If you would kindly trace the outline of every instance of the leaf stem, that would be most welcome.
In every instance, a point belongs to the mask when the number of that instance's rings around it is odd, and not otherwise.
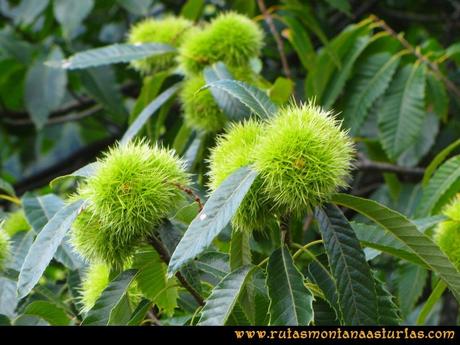
[[[323,243],[323,240],[317,240],[310,242],[303,246],[299,244],[295,243],[292,243],[292,246],[299,248],[293,256],[294,261],[302,252],[306,252],[310,254],[310,251],[306,250],[309,248],[315,245]]]
[[[258,6],[274,38],[279,52],[282,65],[285,76],[289,79],[291,79],[291,74],[287,59],[284,50],[284,44],[274,24],[273,19],[270,13],[267,9],[264,0],[257,0]]]

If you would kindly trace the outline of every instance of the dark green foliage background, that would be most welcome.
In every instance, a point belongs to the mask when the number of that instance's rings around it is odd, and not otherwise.
[[[435,263],[439,249],[429,240],[437,223],[444,220],[441,210],[460,190],[460,3],[454,0],[428,1],[282,0],[278,1],[234,0],[0,0],[0,221],[17,208],[23,208],[34,232],[16,234],[12,239],[15,261],[0,276],[0,324],[159,324],[163,325],[202,324],[418,324],[439,325],[458,324],[459,273],[447,262]],[[233,233],[226,224],[206,223],[201,230],[218,237],[214,242],[196,242],[200,229],[191,222],[199,212],[193,201],[158,229],[157,236],[171,254],[187,228],[193,230],[170,259],[169,273],[179,271],[207,303],[200,308],[189,290],[175,285],[170,295],[163,292],[174,284],[167,281],[167,259],[153,250],[137,257],[135,266],[114,278],[107,293],[86,316],[79,314],[78,289],[85,267],[64,239],[67,231],[59,232],[49,220],[58,212],[57,225],[72,221],[72,205],[64,209],[62,200],[75,190],[75,178],[56,179],[86,166],[123,136],[141,112],[149,105],[148,123],[129,132],[172,148],[186,161],[194,180],[193,188],[204,202],[207,197],[207,158],[216,136],[195,131],[185,126],[173,86],[182,76],[163,72],[143,78],[125,63],[106,64],[107,54],[89,62],[100,67],[69,70],[48,66],[76,53],[125,41],[129,26],[147,16],[160,16],[165,13],[180,14],[194,21],[209,20],[224,10],[234,10],[258,21],[267,35],[259,64],[268,89],[245,93],[232,82],[217,84],[224,91],[213,95],[224,99],[231,120],[238,120],[244,103],[253,112],[265,116],[292,99],[298,102],[315,99],[317,104],[337,112],[356,143],[357,153],[353,178],[346,193],[372,201],[340,195],[334,196],[333,204],[280,223],[291,236],[280,248],[280,229],[277,225],[252,235]],[[21,267],[30,248],[50,253],[51,262],[36,260],[43,268],[36,278],[19,285],[20,300],[15,293]],[[135,307],[122,304],[128,285],[136,278],[144,297]],[[210,198],[204,209],[213,212],[235,211],[239,203],[229,197],[223,202]],[[231,180],[219,196],[247,188]],[[172,85],[168,95],[156,105],[150,102]],[[236,173],[252,182],[253,172],[245,168]],[[342,276],[349,269],[359,271],[359,280]],[[220,78],[208,70],[207,83]],[[36,235],[49,241],[31,245]],[[54,246],[49,245],[58,232],[61,236]],[[278,285],[292,288],[290,297]],[[149,278],[159,282],[155,287],[148,284]],[[84,176],[91,172],[88,168],[76,175]],[[272,14],[267,22],[265,10]]]

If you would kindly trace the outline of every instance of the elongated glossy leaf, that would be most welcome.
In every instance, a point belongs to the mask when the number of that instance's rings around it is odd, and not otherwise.
[[[460,190],[460,155],[451,158],[441,165],[430,180],[428,184],[423,190],[422,198],[416,212],[416,214],[420,217],[428,216],[436,212],[452,197]]]
[[[171,258],[168,269],[168,274],[171,276],[182,266],[204,251],[231,220],[256,177],[257,173],[248,167],[244,167],[239,169],[229,176],[210,197],[206,203],[203,209],[192,222],[181,240],[177,246]]]
[[[425,188],[427,186],[433,174],[436,170],[449,155],[451,153],[459,147],[460,147],[460,139],[458,139],[446,147],[436,155],[436,156],[430,163],[427,167],[424,174],[422,182],[422,184]]]
[[[241,120],[248,117],[251,114],[247,107],[236,98],[227,92],[218,88],[209,88],[216,102],[222,110],[230,119],[235,120]],[[234,80],[233,76],[222,62],[217,63],[205,68],[203,72],[206,84],[210,84],[219,80]]]
[[[338,302],[337,287],[335,279],[324,263],[318,257],[318,261],[313,261],[309,264],[308,268],[308,272],[313,282],[315,282],[322,291],[324,295],[326,301],[341,318],[341,313],[340,308]]]
[[[344,122],[344,126],[350,128],[352,134],[356,134],[367,117],[370,108],[376,99],[384,93],[388,86],[395,72],[400,60],[399,56],[392,56],[388,53],[380,53],[368,57],[359,67],[350,85],[343,113]]]
[[[149,310],[152,308],[152,302],[146,299],[142,299],[134,311],[130,319],[127,324],[129,326],[136,326],[141,325],[141,324]]]
[[[36,233],[40,233],[43,228],[58,211],[64,206],[64,202],[57,195],[53,194],[49,194],[42,196],[38,196],[38,197],[26,194],[22,199],[22,204],[24,208],[24,212],[28,222]]]
[[[225,325],[237,301],[252,270],[251,266],[247,265],[240,268],[230,273],[226,276],[223,279],[213,290],[207,299],[202,311],[202,314],[200,319],[198,325],[208,326],[215,325]]]
[[[58,61],[49,61],[45,64],[52,67],[61,68],[70,70],[88,68],[117,63],[121,63],[144,58],[155,55],[159,55],[176,51],[173,47],[165,44],[153,43],[146,43],[144,44],[116,44],[108,46],[80,52],[66,59]]]
[[[94,0],[81,0],[77,1],[71,0],[57,0],[53,2],[53,6],[54,14],[56,19],[61,25],[63,29],[64,36],[67,38],[72,38],[75,32],[78,28],[83,20],[88,16],[92,9],[94,5]]]
[[[249,242],[249,233],[244,231],[233,231],[232,236],[230,247],[230,269],[234,270],[240,267],[251,263],[251,252]]]
[[[449,98],[445,87],[443,82],[436,77],[434,73],[430,71],[427,75],[427,99],[433,107],[432,111],[442,120],[445,121],[447,120],[449,104]]]
[[[102,293],[91,310],[87,314],[82,324],[85,325],[108,325],[112,312],[122,303],[125,296],[130,285],[136,276],[137,270],[133,269],[130,269],[119,274]]]
[[[144,296],[157,305],[160,310],[165,312],[168,315],[172,315],[177,304],[178,293],[177,288],[173,286],[175,283],[175,278],[168,280],[166,277],[166,266],[161,260],[157,252],[149,247],[144,247],[137,252],[132,267],[138,269],[139,271],[136,277],[137,286]]]
[[[76,270],[84,267],[85,265],[84,259],[77,253],[73,249],[69,241],[69,237],[67,235],[61,243],[62,244],[58,247],[54,256],[55,259],[71,270]]]
[[[47,321],[50,325],[61,326],[69,325],[70,320],[65,311],[56,305],[50,302],[44,301],[34,301],[25,308],[24,315],[32,315],[37,316]]]
[[[419,232],[415,225],[404,216],[399,213],[384,206],[374,201],[361,198],[345,194],[335,194],[331,201],[354,210],[373,221],[392,233],[402,241],[432,270],[439,275],[442,280],[444,280],[456,298],[460,301],[460,274],[448,259],[433,242],[430,238]]]
[[[378,123],[382,145],[384,149],[390,158],[395,159],[413,142],[420,132],[423,121],[426,115],[424,108],[425,104],[425,88],[426,70],[425,65],[406,65],[398,71],[395,78],[390,85],[388,90],[382,101],[382,108],[378,115]]]
[[[230,271],[229,262],[229,257],[227,254],[219,252],[208,252],[199,257],[199,258],[195,263],[198,269],[217,278],[220,282]]]
[[[303,66],[309,71],[314,67],[314,60],[317,56],[310,38],[308,32],[297,19],[293,16],[285,15],[279,18],[288,26],[288,29],[283,30],[283,34],[289,41],[293,47],[296,51],[299,58]]]
[[[13,236],[11,240],[11,246],[13,255],[11,259],[8,263],[7,267],[13,269],[18,272],[20,272],[21,268],[33,242],[35,235],[34,231],[21,231]]]
[[[57,177],[50,182],[50,186],[51,188],[55,188],[59,183],[70,178],[87,178],[95,174],[99,164],[96,162],[93,163],[90,163],[77,170],[70,174]]]
[[[371,39],[367,34],[362,36],[358,37],[351,48],[343,58],[342,66],[333,76],[327,88],[324,93],[323,101],[322,102],[326,108],[330,108],[333,105],[337,98],[343,90],[346,82],[350,76],[354,64],[357,59],[371,41]]]
[[[25,84],[25,104],[33,122],[38,129],[41,129],[47,121],[51,111],[57,108],[63,99],[67,82],[67,76],[65,71],[54,69],[43,64],[43,60],[39,59],[32,65],[27,74]],[[59,46],[52,49],[47,58],[51,61],[59,60],[63,58],[63,54]]]
[[[0,179],[0,191],[4,191],[8,193],[9,195],[14,196],[16,195],[13,187],[11,184],[1,178]]]
[[[413,251],[394,235],[390,232],[381,227],[371,224],[351,222],[352,227],[357,237],[362,244],[363,245],[389,254],[417,264],[426,267],[426,264],[416,255],[412,252]]]
[[[422,293],[427,281],[428,275],[428,271],[422,267],[406,263],[399,267],[397,277],[397,287],[399,304],[402,316],[407,317],[411,313]]]
[[[378,299],[378,324],[386,326],[387,325],[398,325],[401,320],[399,315],[398,308],[394,301],[394,298],[390,292],[386,288],[383,282],[378,279],[374,276],[374,280]]]
[[[219,80],[206,85],[201,89],[214,88],[219,89],[236,99],[247,107],[253,113],[262,119],[269,118],[274,115],[277,110],[276,106],[269,98],[266,93],[255,87],[240,81],[232,80]]]
[[[313,297],[311,293],[304,285],[304,278],[294,263],[292,257],[287,249],[283,247],[273,252],[269,259],[267,267],[267,281],[268,293],[270,300],[269,312],[270,316],[270,325],[293,325],[297,326],[301,325],[305,326],[310,324],[313,319],[313,309],[312,305]]]
[[[366,35],[370,32],[370,20],[366,19],[356,24],[350,26],[338,35],[318,53],[314,67],[308,75],[306,81],[305,89],[307,98],[314,99],[320,104],[323,104],[323,98],[334,76],[342,68],[345,61],[345,56],[349,53],[359,37]],[[302,18],[302,14],[299,13],[299,17]]]
[[[121,143],[125,144],[134,138],[135,136],[141,129],[152,115],[174,95],[175,95],[179,88],[179,84],[177,84],[172,86],[163,92],[157,97],[141,112],[130,126],[121,139]]]
[[[337,207],[329,204],[322,209],[317,209],[315,215],[320,225],[320,229],[328,257],[330,268],[337,285],[337,290],[339,297],[339,304],[342,312],[344,323],[348,325],[364,325],[375,324],[378,322],[377,309],[377,297],[372,275],[357,238],[349,223]]]
[[[53,216],[36,238],[29,251],[26,257],[19,276],[18,287],[18,296],[21,298],[27,295],[32,289],[38,281],[51,260],[73,222],[77,216],[80,209],[83,204],[82,199],[75,202],[64,207]]]
[[[90,68],[83,70],[78,71],[82,84],[82,85],[89,94],[91,96],[96,100],[112,115],[115,122],[120,124],[125,122],[124,121],[128,115],[119,86],[117,82],[115,72],[112,66],[99,66],[101,67]]]
[[[0,314],[5,315],[9,317],[14,317],[16,308],[19,302],[19,298],[17,297],[16,288],[17,282],[5,277],[0,276]]]
[[[116,2],[117,2],[128,11],[132,13],[137,15],[144,16],[148,15],[149,8],[150,8],[153,2],[153,0],[116,0]]]

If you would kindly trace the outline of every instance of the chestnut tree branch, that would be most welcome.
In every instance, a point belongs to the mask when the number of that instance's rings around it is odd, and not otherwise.
[[[170,260],[170,255],[167,249],[164,245],[156,236],[152,235],[149,240],[149,244],[151,244],[153,248],[157,251],[161,259],[164,263],[168,265]],[[186,279],[178,270],[175,275],[181,284],[193,297],[200,306],[204,306],[204,299]]]
[[[291,74],[287,59],[284,50],[284,43],[276,29],[273,19],[270,13],[267,9],[264,0],[257,0],[258,6],[274,38],[279,52],[282,65],[285,76],[289,79],[291,79]]]

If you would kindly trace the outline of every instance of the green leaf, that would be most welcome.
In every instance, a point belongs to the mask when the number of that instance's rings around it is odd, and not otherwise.
[[[75,270],[84,267],[84,260],[79,254],[75,252],[72,246],[69,241],[69,236],[66,236],[63,240],[60,246],[58,247],[54,256],[55,259],[71,270]]]
[[[130,61],[167,53],[174,52],[175,48],[166,44],[154,43],[147,43],[143,44],[115,44],[99,48],[92,49],[77,53],[66,59],[58,61],[47,61],[46,64],[52,67],[70,70],[87,68],[118,63],[125,63]]]
[[[428,216],[435,213],[453,197],[460,189],[460,155],[451,158],[441,165],[430,180],[427,186],[423,190],[423,194],[416,213],[419,217]]]
[[[294,83],[289,79],[282,77],[278,77],[272,86],[269,90],[269,95],[272,101],[279,105],[281,105],[288,102],[294,90]]]
[[[127,324],[129,326],[136,326],[141,325],[145,317],[148,312],[152,307],[152,302],[146,299],[142,299],[141,301],[136,308]]]
[[[180,84],[175,84],[157,96],[154,100],[150,102],[148,106],[141,112],[130,126],[123,136],[121,140],[121,144],[125,144],[132,140],[141,129],[155,112],[173,96],[179,91]]]
[[[421,266],[426,267],[425,263],[416,255],[412,251],[412,250],[393,234],[385,229],[373,224],[367,224],[354,222],[350,222],[351,225],[357,237],[362,244],[364,246],[378,250],[403,259],[414,263]]]
[[[14,271],[20,272],[22,266],[26,256],[29,251],[34,239],[35,235],[34,231],[21,231],[13,236],[11,240],[11,250],[14,254],[11,260],[8,262],[7,267],[16,270]]]
[[[349,2],[347,1],[349,0],[325,0],[330,6],[350,16],[351,16],[351,7]]]
[[[407,65],[399,69],[389,87],[382,101],[382,108],[378,115],[378,124],[382,145],[389,157],[394,160],[405,150],[410,146],[419,134],[424,120],[426,116],[425,108],[425,91],[426,69],[424,64],[417,64],[413,65]]]
[[[343,31],[321,50],[319,52],[315,61],[315,65],[307,77],[305,86],[306,96],[309,99],[316,99],[318,104],[323,104],[323,98],[329,87],[331,80],[341,68],[346,56],[357,43],[357,39],[363,35],[367,35],[370,31],[370,20],[365,20],[357,24],[352,25]],[[343,76],[347,76],[348,72],[344,71],[340,79],[343,79]]]
[[[416,322],[417,325],[423,325],[428,316],[436,304],[442,296],[447,286],[443,281],[439,281],[436,285],[429,297],[425,303],[418,316]]]
[[[277,110],[276,105],[272,103],[270,99],[264,91],[240,81],[232,80],[227,80],[219,80],[208,84],[201,88],[200,90],[211,88],[216,88],[221,90],[245,105],[251,111],[261,119],[269,118],[275,114]]]
[[[153,0],[116,0],[118,3],[128,11],[136,15],[144,16],[148,15],[150,7],[152,6]]]
[[[310,72],[314,66],[314,61],[316,57],[316,53],[307,30],[303,27],[301,23],[293,16],[288,15],[284,15],[279,18],[288,26],[288,29],[283,30],[283,34],[289,41],[293,47],[296,51],[299,58],[303,66]]]
[[[130,269],[119,274],[102,293],[91,310],[87,314],[82,323],[82,325],[108,325],[113,314],[121,304],[127,293],[128,288],[135,278],[137,273],[136,269]]]
[[[337,286],[334,278],[324,263],[318,259],[311,262],[308,266],[308,272],[311,279],[320,288],[324,295],[326,301],[337,314],[340,315],[340,308],[338,304]],[[338,318],[336,316],[334,319]]]
[[[232,271],[242,266],[247,265],[251,263],[251,253],[249,241],[250,239],[249,233],[244,231],[233,231],[230,246],[230,267]]]
[[[205,1],[203,0],[187,0],[187,2],[182,6],[181,11],[181,16],[190,20],[194,21],[198,21],[200,18],[203,12],[205,5]]]
[[[149,247],[144,247],[136,253],[132,267],[138,269],[138,273],[136,277],[137,286],[144,296],[154,303],[161,310],[171,317],[177,304],[178,293],[177,288],[173,286],[175,281],[175,278],[168,280],[166,276],[166,266],[161,260],[157,252]]]
[[[25,84],[25,105],[36,127],[40,130],[46,123],[51,111],[56,109],[62,102],[65,92],[67,84],[67,76],[66,71],[54,69],[43,64],[43,59],[37,59],[27,72]],[[55,61],[63,58],[63,53],[59,47],[54,47],[46,58],[51,61]]]
[[[380,204],[372,200],[368,200],[361,198],[345,194],[336,194],[332,197],[332,201],[338,204],[354,210],[378,224],[397,237],[403,242],[434,272],[447,284],[457,300],[460,300],[460,275],[454,266],[440,250],[437,245],[433,243],[431,239],[417,230],[416,226],[403,215]]]
[[[92,68],[80,71],[79,74],[83,85],[87,92],[99,102],[107,111],[116,116],[114,120],[123,124],[128,114],[123,102],[123,97],[117,85],[116,78],[113,68],[110,66],[102,66],[104,67]]]
[[[269,324],[272,326],[300,325],[305,326],[309,325],[313,319],[313,306],[312,308],[313,297],[311,293],[304,285],[304,278],[294,263],[292,257],[287,249],[284,247],[274,251],[269,258],[267,269],[267,278],[266,283],[270,300],[269,310],[270,318]]]
[[[458,139],[446,147],[436,155],[436,156],[430,163],[427,167],[424,174],[422,182],[422,184],[425,188],[427,186],[429,182],[431,177],[441,163],[446,159],[449,154],[459,147],[460,147],[460,139]]]
[[[320,298],[316,298],[313,303],[314,315],[314,322],[315,326],[327,326],[340,325],[339,321],[337,317],[336,312],[330,305],[328,302]]]
[[[53,4],[54,15],[56,19],[62,27],[64,36],[69,39],[73,37],[75,32],[79,27],[84,19],[89,15],[94,5],[94,0],[81,0],[77,1],[71,0],[55,0]]]
[[[401,319],[400,319],[397,305],[395,304],[393,295],[385,288],[384,283],[377,278],[374,273],[374,279],[378,301],[378,314],[378,324],[383,326],[392,325],[399,325]]]
[[[339,209],[336,206],[328,204],[321,209],[318,208],[315,213],[326,250],[332,274],[336,281],[339,300],[344,323],[348,325],[368,325],[377,324],[378,318],[376,313],[377,307],[377,297],[372,275],[368,264],[354,232],[347,220]]]
[[[28,222],[36,233],[40,233],[44,227],[58,211],[62,209],[65,204],[57,195],[53,194],[49,194],[37,197],[27,194],[22,198],[22,203],[24,210],[24,212]]]
[[[182,266],[194,258],[205,250],[230,221],[241,203],[256,177],[257,173],[248,167],[242,167],[230,175],[217,189],[209,198],[203,209],[192,222],[181,240],[177,246],[171,258],[168,269],[168,275],[171,276]]]
[[[83,204],[83,200],[79,200],[60,209],[49,221],[38,235],[30,248],[20,272],[18,283],[18,296],[21,298],[25,297],[32,289],[39,280],[71,226]]]
[[[397,287],[399,304],[402,316],[407,317],[412,312],[415,305],[422,294],[428,278],[428,271],[420,266],[405,263],[398,268],[397,275]]]
[[[14,20],[16,24],[28,25],[32,24],[39,15],[45,10],[49,3],[49,0],[22,0],[19,5],[16,9],[16,14]]]
[[[16,288],[17,282],[5,277],[0,276],[0,313],[9,317],[14,317],[16,308],[19,302],[19,298],[17,297]]]
[[[398,55],[392,56],[387,52],[372,55],[364,60],[357,71],[351,82],[345,103],[343,114],[344,126],[351,129],[351,134],[356,134],[367,117],[369,110],[376,99],[384,93],[392,79],[400,60]]]
[[[90,177],[94,175],[99,165],[97,162],[93,162],[95,163],[90,163],[77,170],[70,174],[64,175],[57,177],[50,182],[50,186],[51,188],[55,188],[61,182],[70,178],[86,178]]]
[[[213,289],[210,295],[206,300],[205,306],[203,308],[201,317],[198,324],[202,326],[221,325],[219,326],[225,325],[246,283],[253,269],[251,266],[243,266],[225,276],[221,282]]]
[[[48,322],[50,325],[61,326],[65,326],[70,324],[70,320],[65,311],[53,303],[45,301],[34,301],[27,306],[24,312],[25,315],[30,315],[37,316]]]
[[[433,107],[432,111],[443,121],[447,121],[449,104],[449,98],[445,87],[443,82],[437,78],[433,72],[429,72],[427,75],[427,100]]]
[[[332,107],[337,98],[342,92],[346,82],[350,76],[354,64],[360,55],[368,45],[371,41],[370,36],[364,35],[357,38],[347,53],[343,58],[342,62],[342,66],[332,77],[327,87],[324,92],[323,97],[322,104],[327,108]]]
[[[4,191],[11,196],[16,196],[13,186],[9,183],[1,178],[0,179],[0,191]]]
[[[227,92],[217,88],[211,88],[210,90],[216,102],[229,119],[237,121],[247,118],[250,114],[247,107],[236,98]],[[219,62],[210,66],[209,66],[204,69],[203,73],[206,84],[209,84],[221,80],[235,80],[223,62]]]
[[[397,161],[397,165],[412,167],[416,166],[422,159],[430,150],[434,144],[438,133],[440,125],[438,117],[432,112],[428,112],[426,117],[422,125],[421,131],[413,144],[407,148],[399,157]]]
[[[227,254],[220,252],[207,252],[200,257],[195,263],[197,268],[203,272],[207,273],[213,276],[219,280],[219,281],[223,279],[230,271],[229,263],[229,258]]]

